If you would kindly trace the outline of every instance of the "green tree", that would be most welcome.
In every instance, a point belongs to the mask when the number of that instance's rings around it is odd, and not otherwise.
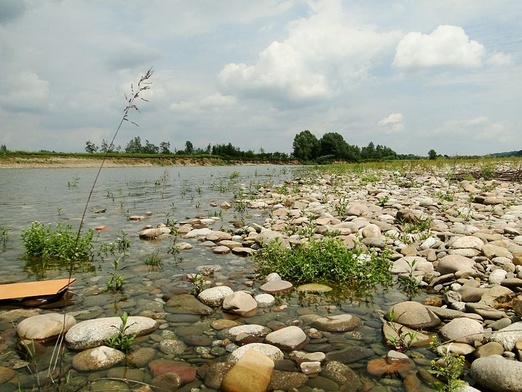
[[[194,152],[194,147],[191,141],[186,141],[185,146],[185,153],[188,154],[193,154]]]
[[[170,142],[161,142],[159,147],[160,149],[160,153],[163,154],[171,154],[170,147]]]
[[[98,151],[98,147],[93,143],[91,141],[87,141],[86,143],[86,147],[85,148],[86,152],[92,154],[92,153],[96,153]]]
[[[431,160],[435,160],[437,157],[437,153],[434,149],[430,149],[432,150],[429,150],[428,155],[429,159]]]
[[[336,132],[329,132],[324,134],[320,141],[320,156],[331,156],[335,159],[346,159],[348,156],[348,146],[342,135]]]
[[[135,153],[133,154],[141,153],[143,152],[143,148],[141,142],[141,140],[139,136],[132,138],[129,142],[125,148],[125,152],[128,153]]]
[[[151,143],[147,140],[146,139],[146,143],[144,147],[142,147],[142,151],[143,153],[152,154],[158,154],[160,150],[161,149],[157,146]]]
[[[316,136],[312,134],[309,130],[304,130],[295,136],[293,143],[293,156],[298,159],[304,161],[308,161],[315,160],[318,156],[320,143]]]
[[[109,143],[107,140],[103,139],[100,148],[100,152],[104,153],[111,152],[114,148],[115,147],[111,144],[110,146]]]

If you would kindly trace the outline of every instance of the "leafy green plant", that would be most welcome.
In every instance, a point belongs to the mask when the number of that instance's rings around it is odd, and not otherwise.
[[[406,274],[399,275],[398,280],[398,284],[400,289],[408,296],[409,300],[412,300],[418,293],[420,289],[420,283],[418,279],[414,276],[414,272],[416,263],[416,259],[412,261],[406,261],[407,265],[408,265],[409,269]]]
[[[205,286],[205,279],[203,274],[196,274],[192,275],[191,280],[193,286],[191,292],[194,296],[196,296],[204,290]]]
[[[443,392],[454,392],[459,390],[463,382],[461,379],[465,364],[465,358],[464,356],[451,353],[449,346],[442,350],[437,350],[439,343],[436,339],[430,344],[432,350],[440,354],[442,351],[442,355],[437,359],[433,359],[431,362],[431,368],[430,372],[438,378],[442,383],[435,385],[436,389]]]
[[[22,240],[25,248],[26,268],[42,278],[48,270],[69,268],[73,271],[89,271],[93,268],[91,263],[93,256],[93,248],[92,243],[94,232],[91,228],[83,235],[74,231],[70,225],[66,225],[59,223],[54,228],[50,225],[45,225],[40,222],[33,222],[30,228],[22,231]]]
[[[350,250],[343,243],[341,239],[327,237],[312,241],[304,245],[287,248],[282,247],[280,242],[275,239],[257,252],[253,258],[262,274],[268,274],[275,271],[283,278],[299,284],[318,282],[331,284],[336,283],[346,288],[350,288],[354,291],[366,291],[380,284],[384,286],[391,284],[392,278],[389,269],[391,265],[387,251],[380,254],[374,253],[365,254],[358,250]]]
[[[128,237],[128,233],[124,232],[126,231],[121,230],[120,235],[117,239],[116,242],[116,246],[119,251],[125,253],[130,248],[131,242],[127,237]]]
[[[109,347],[120,350],[125,353],[129,351],[136,337],[136,334],[129,334],[128,329],[134,324],[128,324],[129,315],[124,311],[120,316],[121,323],[119,327],[112,326],[117,329],[117,334],[105,340],[105,344]]]
[[[386,336],[386,339],[394,346],[396,350],[401,352],[405,350],[410,351],[415,341],[417,335],[417,331],[412,331],[404,332],[403,330],[405,327],[394,322],[394,308],[392,307],[390,311],[386,316],[386,322],[389,327],[394,331],[395,336],[389,335]]]
[[[121,274],[119,268],[119,263],[123,259],[119,257],[113,261],[113,270],[109,278],[106,283],[106,287],[108,291],[114,292],[118,292],[123,291],[123,287],[125,282],[125,276]]]
[[[386,204],[389,200],[389,196],[386,195],[377,199],[377,203],[376,204],[381,207],[384,208]]]

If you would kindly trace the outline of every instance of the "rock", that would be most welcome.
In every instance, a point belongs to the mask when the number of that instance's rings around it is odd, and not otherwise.
[[[275,370],[273,370],[269,385],[268,390],[273,391],[294,391],[300,389],[308,380],[306,374],[295,372],[290,372]]]
[[[393,321],[397,323],[402,324],[414,329],[427,329],[438,326],[442,321],[431,311],[422,304],[412,301],[406,301],[392,306],[393,314]]]
[[[204,383],[207,388],[210,388],[215,390],[219,390],[223,379],[225,374],[235,365],[231,362],[218,362],[210,365],[205,373],[204,378]]]
[[[199,293],[197,297],[202,303],[208,306],[214,307],[218,307],[222,305],[224,298],[229,295],[233,294],[233,290],[227,286],[218,286],[206,289]]]
[[[475,348],[471,345],[466,343],[452,342],[450,343],[443,344],[437,347],[437,352],[439,356],[443,356],[448,352],[453,354],[466,356],[474,352]]]
[[[249,325],[241,325],[230,328],[228,332],[228,335],[232,340],[241,345],[251,343],[262,343],[265,337],[271,332],[269,328],[261,325],[251,324]]]
[[[504,351],[503,345],[497,342],[489,342],[483,345],[482,345],[477,348],[474,354],[476,358],[480,358],[489,356],[494,355],[502,355]]]
[[[515,346],[516,342],[522,338],[522,321],[514,323],[507,327],[499,330],[492,333],[489,340],[495,342],[501,343],[506,351],[512,351]]]
[[[484,243],[480,238],[473,236],[464,236],[458,238],[451,244],[450,248],[453,249],[471,249],[482,250]]]
[[[334,381],[338,384],[344,386],[343,391],[348,392],[354,392],[359,391],[362,385],[361,381],[356,373],[349,367],[341,363],[335,361],[327,362],[320,374]]]
[[[373,224],[369,224],[363,228],[361,232],[363,238],[377,238],[381,237],[382,234],[380,229],[377,225]]]
[[[360,318],[354,315],[348,314],[342,314],[333,316],[321,317],[313,321],[312,326],[320,330],[332,332],[342,332],[351,331],[359,328],[362,322]]]
[[[479,385],[488,389],[494,392],[517,391],[522,391],[522,379],[520,376],[522,373],[522,362],[508,360],[499,355],[492,355],[482,358],[476,359],[471,365],[471,376]]]
[[[16,374],[16,372],[12,369],[2,366],[0,366],[0,385],[6,383],[13,378]]]
[[[212,248],[212,252],[215,254],[227,254],[231,252],[231,250],[230,248],[226,246],[221,246],[221,245]]]
[[[289,326],[270,333],[265,337],[265,342],[273,345],[280,348],[281,350],[286,351],[298,350],[304,347],[308,342],[308,338],[302,329],[296,326]]]
[[[126,358],[126,362],[129,366],[137,368],[141,368],[146,366],[153,359],[156,354],[156,350],[150,347],[141,347],[127,354]]]
[[[284,355],[282,351],[278,348],[274,346],[268,344],[260,343],[250,343],[252,344],[247,344],[237,349],[231,353],[230,358],[230,362],[236,362],[244,355],[246,351],[250,350],[254,350],[259,352],[265,355],[274,361],[276,361],[284,359]]]
[[[246,317],[250,317],[254,315],[257,309],[257,303],[253,297],[249,294],[243,291],[237,291],[225,297],[223,301],[222,307],[225,312],[240,315]]]
[[[255,237],[255,241],[262,246],[266,245],[274,241],[279,242],[281,249],[290,248],[290,245],[287,239],[279,232],[270,230],[264,229]]]
[[[50,340],[54,339],[61,333],[68,331],[76,322],[75,318],[69,314],[52,313],[48,313],[30,317],[25,319],[18,324],[16,330],[20,338],[39,341]]]
[[[187,347],[186,347],[185,343],[180,340],[174,339],[163,339],[159,344],[158,349],[165,354],[174,356],[178,356],[182,354],[183,354]]]
[[[213,313],[213,309],[206,305],[201,302],[192,295],[188,294],[179,294],[181,295],[176,295],[169,299],[165,305],[166,309],[169,313],[182,314],[190,314],[205,315],[209,315]]]
[[[177,391],[182,384],[182,379],[178,374],[174,373],[164,373],[152,379],[152,386],[153,386],[152,390],[169,391]]]
[[[348,346],[340,350],[328,352],[325,357],[329,361],[334,361],[346,364],[354,363],[374,355],[375,354],[373,350],[367,347],[355,346]]]
[[[108,317],[83,321],[70,328],[65,337],[67,346],[73,350],[83,350],[103,345],[105,341],[118,333],[122,323],[120,317]],[[127,322],[125,332],[126,335],[133,335],[140,336],[148,334],[157,329],[158,325],[156,321],[150,318],[139,316],[129,316]]]
[[[206,228],[194,229],[191,230],[182,237],[186,238],[190,238],[205,237],[211,233],[213,231],[209,228],[208,228],[204,227]]]
[[[88,349],[77,354],[72,358],[72,365],[75,370],[80,371],[91,371],[107,369],[119,363],[124,360],[125,354],[118,350],[105,346],[102,346]]]
[[[221,385],[221,390],[225,392],[265,392],[270,382],[274,366],[274,361],[265,355],[255,350],[247,350],[244,354],[223,378]]]
[[[484,338],[484,330],[482,324],[475,320],[467,318],[457,318],[452,320],[441,328],[439,331],[445,340],[449,340],[462,343],[472,344],[476,341],[482,341]]]
[[[306,284],[298,286],[297,289],[298,292],[313,293],[324,293],[332,291],[333,289],[329,286],[323,284],[315,283],[308,283],[310,284]]]
[[[416,366],[414,362],[404,354],[401,355],[397,352],[393,352],[393,354],[388,353],[387,358],[379,358],[368,361],[367,366],[367,370],[370,375],[377,377],[381,377],[384,375],[393,374],[397,374],[402,376],[407,373],[407,371],[415,369]]]
[[[260,289],[261,290],[267,293],[273,294],[286,292],[291,291],[293,287],[292,283],[284,280],[271,280],[261,286]]]
[[[432,336],[415,330],[407,327],[398,323],[391,322],[387,322],[383,324],[382,331],[383,337],[389,347],[393,347],[397,349],[397,347],[394,347],[394,342],[398,341],[401,339],[403,339],[406,345],[413,347],[421,347],[428,346],[432,341]]]
[[[321,352],[310,352],[312,353],[301,351],[294,351],[290,353],[290,358],[297,363],[300,364],[304,362],[323,362],[326,358],[326,357],[325,353]],[[334,360],[336,359],[331,359]]]
[[[175,361],[167,359],[159,359],[147,364],[154,378],[163,374],[169,373],[173,373],[177,374],[180,378],[183,384],[187,384],[193,381],[196,377],[196,368],[191,366],[184,362],[179,361]]]
[[[268,307],[274,305],[275,301],[275,297],[273,295],[269,294],[265,293],[267,294],[259,294],[254,297],[259,307]]]
[[[448,255],[439,260],[436,270],[443,275],[445,274],[454,273],[458,271],[472,269],[475,265],[475,261],[469,258],[459,255],[453,254],[455,255]]]

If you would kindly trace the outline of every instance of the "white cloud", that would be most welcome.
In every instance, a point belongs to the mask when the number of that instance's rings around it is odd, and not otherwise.
[[[40,79],[38,75],[32,72],[24,71],[20,71],[9,76],[2,84],[2,88],[3,92],[0,96],[0,106],[7,111],[19,112],[18,111],[36,112],[44,110],[48,106],[49,94],[49,83],[45,80]]]
[[[393,62],[394,66],[400,68],[428,68],[445,66],[456,67],[481,67],[485,53],[485,49],[483,45],[476,41],[470,39],[462,28],[458,26],[441,25],[428,35],[417,32],[413,32],[406,34],[402,40],[398,44]]]
[[[345,88],[349,88],[367,77],[370,68],[378,63],[380,58],[391,52],[401,36],[397,31],[387,32],[379,32],[372,26],[347,22],[348,16],[343,8],[342,3],[336,0],[309,2],[311,14],[308,18],[300,18],[288,25],[288,37],[282,41],[274,41],[258,55],[257,63],[250,65],[243,63],[228,63],[218,75],[224,91],[250,97],[272,99],[292,102],[329,99]]]
[[[380,127],[384,127],[389,130],[395,132],[399,132],[404,130],[404,118],[403,114],[399,113],[392,113],[379,121],[378,124]]]
[[[512,55],[500,52],[499,53],[495,53],[488,58],[487,60],[487,64],[495,67],[510,66],[514,64],[514,60]]]

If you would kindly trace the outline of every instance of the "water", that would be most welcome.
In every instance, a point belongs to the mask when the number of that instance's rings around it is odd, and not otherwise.
[[[180,290],[192,288],[185,275],[195,273],[200,265],[219,265],[221,269],[213,279],[229,285],[235,290],[251,290],[251,276],[255,269],[250,259],[231,255],[216,255],[195,240],[188,240],[195,249],[180,252],[181,260],[168,253],[171,240],[145,241],[139,239],[137,233],[147,224],[154,226],[163,222],[181,222],[198,217],[219,217],[220,221],[213,225],[212,229],[234,229],[231,222],[262,223],[267,212],[220,208],[221,203],[253,193],[261,186],[271,186],[293,177],[298,169],[278,166],[234,166],[230,167],[150,167],[106,168],[102,171],[88,207],[85,219],[85,228],[106,227],[95,236],[95,248],[125,236],[132,242],[128,254],[119,267],[119,272],[125,276],[125,293],[121,295],[104,292],[106,282],[113,272],[115,256],[97,257],[94,263],[95,272],[74,274],[77,281],[73,286],[74,304],[68,308],[79,321],[97,317],[118,315],[123,309],[130,314],[139,314],[145,310],[159,314],[163,311],[159,299]],[[86,201],[98,169],[89,168],[61,169],[0,169],[0,227],[8,229],[8,238],[0,252],[0,264],[2,268],[0,283],[35,280],[35,275],[24,270],[24,250],[20,233],[35,221],[55,225],[59,222],[69,224],[76,228],[79,224]],[[243,321],[250,323],[290,323],[307,313],[326,315],[346,312],[356,314],[363,319],[365,326],[356,334],[346,334],[337,338],[348,344],[372,347],[378,357],[387,351],[382,341],[378,311],[404,299],[401,294],[376,292],[370,302],[356,302],[346,298],[334,301],[320,297],[304,299],[293,294],[284,299],[289,307],[286,311],[276,312],[266,309],[260,310],[256,316]],[[209,326],[210,321],[220,315],[209,317],[205,320],[172,318],[167,315],[163,328],[176,330],[180,326],[191,325],[197,321]],[[164,262],[162,270],[151,270],[143,261],[154,252],[158,253]],[[62,278],[67,276],[66,271],[48,271],[45,278]],[[399,380],[385,380],[385,384],[395,390],[402,390]],[[133,215],[147,215],[146,221],[134,222],[127,219]],[[195,353],[191,352],[186,357],[196,363],[200,361]],[[364,364],[354,366],[364,376]],[[329,350],[332,345],[324,344],[317,347]],[[154,340],[139,344],[154,346]],[[74,354],[66,353],[66,360]]]

